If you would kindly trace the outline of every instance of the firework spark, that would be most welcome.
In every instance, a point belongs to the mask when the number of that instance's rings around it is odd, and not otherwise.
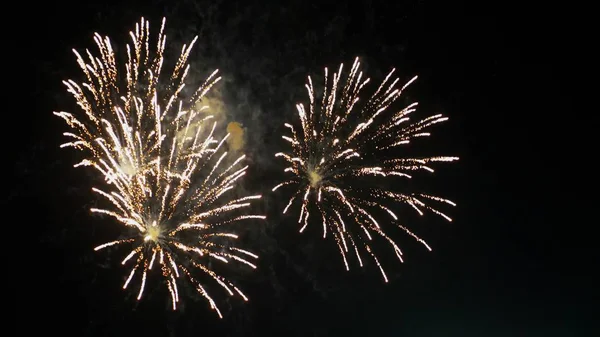
[[[261,195],[235,197],[234,188],[239,179],[245,175],[247,166],[240,167],[244,156],[229,162],[224,145],[229,134],[220,140],[216,138],[216,125],[206,111],[207,107],[196,109],[194,103],[201,99],[220,78],[214,71],[189,99],[180,99],[189,67],[187,60],[195,40],[188,46],[184,46],[173,71],[165,82],[159,81],[166,41],[163,19],[155,50],[151,51],[149,35],[149,22],[142,18],[131,33],[132,45],[127,45],[127,59],[124,86],[120,85],[116,57],[108,37],[94,36],[100,55],[95,56],[87,50],[87,61],[74,49],[78,63],[86,77],[86,83],[80,85],[71,80],[63,82],[87,116],[82,120],[67,112],[54,112],[66,121],[73,131],[63,134],[73,140],[60,147],[73,147],[86,154],[86,158],[74,166],[90,166],[101,172],[107,183],[107,190],[93,188],[94,192],[105,198],[112,207],[108,209],[93,208],[92,212],[109,215],[134,232],[133,236],[99,245],[95,250],[117,245],[131,245],[132,250],[121,263],[133,267],[123,287],[125,289],[136,274],[141,281],[137,299],[141,299],[149,272],[159,268],[170,293],[174,310],[179,300],[178,281],[184,275],[220,316],[216,303],[200,281],[194,277],[193,271],[209,276],[229,294],[248,299],[236,286],[216,273],[211,267],[213,263],[240,262],[254,268],[252,261],[257,255],[234,246],[231,241],[238,235],[223,230],[223,226],[247,219],[265,219],[263,215],[249,215],[241,212]]]
[[[323,95],[321,99],[316,98],[311,76],[306,85],[309,98],[307,110],[303,104],[296,104],[300,125],[299,131],[290,124],[284,125],[291,130],[291,135],[281,137],[291,144],[291,151],[287,153],[277,153],[275,157],[282,157],[289,166],[284,171],[293,174],[290,178],[274,187],[273,192],[280,188],[294,188],[283,214],[294,204],[300,203],[299,219],[300,232],[304,232],[311,214],[322,224],[323,239],[331,232],[338,247],[345,266],[349,271],[348,254],[355,254],[362,267],[361,251],[365,251],[374,259],[387,283],[387,276],[372,248],[373,239],[376,234],[391,245],[401,262],[402,252],[396,242],[385,233],[384,226],[377,219],[379,214],[386,214],[394,225],[414,238],[431,250],[425,242],[398,221],[398,217],[392,209],[392,204],[407,204],[422,215],[424,210],[429,210],[451,221],[449,217],[424,202],[424,200],[456,205],[451,201],[430,195],[418,193],[399,193],[390,189],[398,183],[387,180],[378,183],[374,178],[389,178],[394,177],[411,178],[408,172],[420,170],[432,172],[431,163],[456,161],[456,157],[403,158],[397,154],[399,147],[404,146],[417,137],[429,136],[427,128],[448,119],[440,115],[435,115],[413,123],[409,122],[409,116],[415,109],[418,103],[413,103],[398,111],[392,111],[390,107],[400,96],[403,91],[416,77],[400,88],[396,87],[399,79],[391,80],[394,70],[390,72],[373,95],[359,107],[359,95],[370,79],[365,78],[357,58],[352,66],[345,84],[340,84],[343,68],[342,64],[329,83],[328,72],[326,67]]]

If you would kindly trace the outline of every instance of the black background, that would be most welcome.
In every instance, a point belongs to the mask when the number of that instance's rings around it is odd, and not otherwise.
[[[593,263],[589,260],[593,249],[583,243],[591,221],[567,206],[589,198],[576,193],[565,167],[584,165],[582,147],[568,145],[576,125],[585,124],[585,115],[575,109],[572,85],[577,62],[578,31],[572,23],[576,10],[543,5],[501,2],[365,1],[242,1],[155,1],[20,4],[15,11],[19,23],[6,30],[7,42],[4,64],[10,89],[2,138],[8,151],[7,189],[1,203],[11,232],[5,240],[6,288],[19,328],[25,332],[80,336],[197,336],[201,335],[240,336],[577,336],[589,333]],[[225,318],[220,321],[204,302],[187,299],[180,312],[170,312],[168,293],[160,288],[138,303],[131,293],[119,289],[128,272],[117,265],[121,257],[97,253],[91,249],[114,233],[114,222],[89,213],[96,200],[88,189],[98,180],[94,172],[72,168],[78,157],[73,151],[59,149],[66,126],[51,111],[75,111],[76,107],[60,82],[65,78],[81,79],[71,49],[93,48],[92,32],[109,35],[116,44],[123,43],[141,15],[151,20],[151,28],[158,29],[162,17],[167,16],[167,36],[176,50],[196,35],[200,37],[192,56],[193,76],[204,76],[217,66],[225,76],[221,87],[227,107],[249,132],[247,145],[253,167],[251,188],[269,190],[274,184],[272,170],[280,170],[271,158],[280,141],[283,121],[292,117],[296,100],[303,97],[306,74],[321,74],[324,66],[334,67],[359,55],[372,78],[379,80],[394,66],[405,81],[418,73],[419,78],[407,95],[420,103],[420,116],[441,112],[450,117],[423,145],[425,150],[460,156],[460,162],[441,166],[427,187],[459,204],[448,212],[455,221],[449,224],[429,215],[413,224],[434,248],[430,253],[407,238],[400,239],[408,253],[406,263],[387,266],[391,282],[384,285],[374,265],[346,273],[330,242],[323,243],[317,236],[298,235],[295,221],[279,217],[277,197],[267,197],[265,206],[270,218],[251,243],[262,254],[260,268],[254,273],[240,272],[239,281],[252,300],[245,304],[215,296],[225,303]]]

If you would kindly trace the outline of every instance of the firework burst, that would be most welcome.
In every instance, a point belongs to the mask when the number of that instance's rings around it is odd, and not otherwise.
[[[289,188],[293,191],[283,213],[287,212],[293,204],[300,204],[298,221],[302,233],[309,223],[309,216],[322,224],[323,239],[331,232],[338,247],[345,266],[349,271],[348,254],[355,255],[360,265],[363,265],[361,254],[365,252],[373,258],[387,283],[387,275],[372,248],[373,237],[378,236],[391,245],[398,258],[402,261],[402,252],[394,240],[386,232],[386,228],[376,219],[385,214],[393,225],[413,237],[431,250],[427,244],[400,222],[393,210],[395,204],[404,204],[414,208],[421,216],[426,209],[451,221],[449,217],[429,205],[431,201],[455,206],[454,202],[431,195],[419,193],[401,193],[392,189],[399,184],[389,178],[411,178],[410,172],[420,170],[433,172],[429,165],[436,162],[447,162],[459,160],[455,157],[402,158],[398,153],[398,148],[406,146],[415,138],[428,136],[427,128],[448,119],[440,115],[431,116],[416,122],[410,122],[409,116],[415,109],[418,103],[413,103],[399,110],[393,110],[389,107],[398,99],[405,88],[417,78],[412,79],[401,88],[397,88],[398,79],[391,80],[394,70],[390,72],[373,95],[364,104],[359,104],[359,94],[369,81],[360,70],[360,64],[357,57],[351,68],[345,84],[341,84],[343,63],[330,79],[326,67],[323,93],[320,99],[316,97],[311,76],[306,85],[309,97],[308,108],[303,104],[297,104],[300,129],[288,123],[284,125],[292,131],[290,135],[282,138],[291,144],[291,151],[287,153],[277,153],[275,157],[282,157],[289,166],[284,171],[293,175],[272,189]],[[376,178],[384,179],[378,182]]]
[[[189,70],[187,60],[195,40],[188,46],[184,46],[171,74],[163,83],[160,79],[166,38],[163,19],[155,50],[151,50],[148,21],[142,19],[131,33],[132,45],[127,45],[127,57],[125,78],[118,72],[116,59],[109,38],[95,34],[94,38],[99,50],[99,57],[86,50],[87,60],[74,50],[78,63],[86,77],[86,82],[80,85],[70,79],[64,83],[85,114],[85,118],[81,119],[67,112],[54,112],[66,121],[73,131],[63,134],[72,140],[60,147],[73,147],[87,155],[77,166],[91,166],[101,173],[107,182],[106,189],[92,188],[112,206],[106,209],[93,208],[92,212],[107,214],[132,231],[132,236],[100,245],[95,250],[117,245],[126,245],[133,248],[121,263],[132,267],[123,287],[127,287],[135,276],[140,280],[138,300],[142,297],[147,277],[158,268],[171,295],[173,310],[179,301],[178,282],[184,276],[221,316],[216,304],[203,284],[194,275],[198,273],[211,278],[229,294],[248,299],[236,286],[216,273],[211,266],[220,263],[240,263],[256,269],[251,261],[258,258],[254,253],[233,246],[233,241],[238,235],[226,231],[224,226],[246,219],[265,219],[263,215],[248,215],[242,211],[262,196],[237,196],[234,188],[241,177],[245,175],[247,166],[241,166],[244,156],[229,161],[224,144],[229,134],[219,140],[215,135],[217,129],[205,107],[198,107],[195,103],[206,95],[210,89],[220,78],[215,70],[189,99],[181,98],[185,80]]]

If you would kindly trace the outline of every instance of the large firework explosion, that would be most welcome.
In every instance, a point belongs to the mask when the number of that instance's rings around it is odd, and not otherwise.
[[[334,237],[345,266],[349,271],[348,254],[354,254],[362,267],[361,252],[365,251],[374,259],[387,283],[387,276],[371,245],[377,235],[391,245],[398,258],[402,261],[402,251],[394,240],[387,234],[389,226],[397,227],[431,249],[425,242],[406,227],[394,210],[395,204],[406,204],[422,215],[425,209],[452,221],[449,217],[431,206],[430,202],[436,202],[455,205],[452,201],[426,194],[401,192],[397,191],[401,183],[392,178],[411,178],[410,172],[418,170],[433,171],[429,164],[454,161],[459,158],[441,156],[418,158],[404,158],[399,150],[418,137],[429,136],[428,127],[448,119],[438,114],[415,122],[410,122],[410,114],[415,111],[417,103],[413,103],[399,110],[393,110],[392,105],[399,98],[403,91],[416,77],[400,88],[396,88],[399,79],[391,80],[394,70],[390,72],[373,95],[364,102],[359,101],[361,91],[369,81],[360,69],[358,57],[351,67],[345,84],[341,83],[343,63],[330,79],[327,67],[322,97],[316,97],[311,76],[306,85],[309,98],[308,107],[303,104],[296,104],[300,127],[286,123],[292,134],[282,138],[291,144],[291,150],[286,153],[277,153],[275,157],[282,157],[288,165],[284,170],[292,176],[273,188],[273,192],[282,187],[292,192],[283,214],[297,201],[300,205],[298,221],[302,233],[309,224],[309,215],[322,225],[323,239],[330,233]],[[381,214],[389,217],[386,221],[377,220]]]
[[[84,119],[66,112],[54,112],[67,122],[73,131],[63,134],[72,140],[61,147],[73,147],[85,154],[85,158],[76,166],[91,166],[101,173],[107,182],[104,188],[92,188],[111,205],[106,209],[93,208],[92,212],[110,215],[133,234],[129,237],[99,245],[95,250],[117,245],[130,246],[132,250],[121,263],[132,268],[124,284],[124,289],[136,275],[140,282],[138,299],[142,298],[147,278],[158,268],[171,294],[173,310],[179,300],[178,282],[184,276],[221,316],[216,304],[198,275],[202,278],[210,277],[230,295],[238,295],[247,300],[246,296],[233,284],[216,273],[211,266],[221,263],[240,263],[256,268],[250,260],[258,258],[255,254],[233,246],[233,240],[238,236],[225,228],[236,222],[247,219],[265,219],[263,215],[248,215],[242,211],[261,195],[239,196],[234,189],[240,178],[245,175],[247,166],[240,167],[245,156],[230,161],[227,156],[225,141],[229,134],[219,140],[216,122],[212,122],[207,107],[198,107],[197,102],[203,98],[220,78],[214,71],[188,99],[182,98],[185,79],[189,69],[187,60],[196,39],[188,46],[184,46],[172,72],[168,78],[161,79],[166,39],[164,32],[164,18],[154,50],[149,37],[149,22],[142,18],[131,34],[132,44],[128,44],[125,79],[118,69],[118,63],[109,38],[95,34],[94,38],[99,50],[99,56],[87,51],[87,60],[74,50],[78,62],[87,80],[82,85],[70,80],[63,82],[85,114]]]

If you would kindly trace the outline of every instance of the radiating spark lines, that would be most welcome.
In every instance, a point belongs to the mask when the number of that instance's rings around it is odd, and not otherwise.
[[[241,290],[211,269],[211,261],[228,265],[235,264],[256,268],[257,255],[233,245],[237,235],[227,228],[242,220],[265,219],[264,215],[247,214],[247,210],[261,195],[238,196],[234,187],[246,173],[247,166],[243,166],[244,155],[230,161],[224,145],[228,135],[219,139],[217,125],[208,113],[208,107],[194,109],[194,103],[206,95],[219,78],[215,70],[188,99],[182,98],[185,80],[190,68],[187,61],[196,39],[188,46],[184,46],[171,74],[166,80],[161,80],[166,41],[164,18],[155,46],[150,41],[149,22],[142,18],[131,34],[132,44],[128,44],[124,78],[119,71],[117,59],[109,38],[95,34],[94,39],[99,49],[99,56],[86,50],[87,59],[74,50],[78,62],[87,80],[82,85],[70,80],[64,82],[86,116],[82,119],[68,112],[54,112],[65,120],[73,131],[63,134],[72,140],[60,147],[73,147],[85,154],[85,158],[76,166],[91,166],[103,175],[107,183],[104,189],[94,187],[93,191],[101,196],[110,204],[111,208],[93,208],[92,212],[107,214],[135,233],[129,237],[99,245],[95,250],[117,245],[132,246],[131,251],[121,262],[132,268],[122,288],[126,288],[136,276],[140,281],[137,299],[141,298],[152,271],[159,270],[171,295],[172,307],[176,309],[180,294],[178,285],[185,276],[221,317],[217,304],[196,274],[207,276],[224,289],[226,293],[248,299]]]
[[[402,252],[398,245],[387,233],[388,223],[404,231],[430,249],[424,241],[403,225],[393,209],[395,204],[406,204],[422,215],[425,209],[452,221],[448,216],[431,206],[430,201],[456,206],[452,201],[422,193],[397,192],[397,183],[392,177],[411,178],[410,172],[420,170],[432,172],[431,163],[458,161],[457,157],[438,156],[419,158],[405,158],[397,155],[400,147],[406,146],[416,138],[429,136],[428,128],[448,119],[439,114],[411,123],[410,114],[416,110],[417,103],[413,103],[395,112],[391,107],[403,91],[416,77],[400,88],[396,87],[400,79],[391,80],[394,70],[390,72],[373,95],[362,104],[359,99],[361,92],[369,81],[360,69],[358,57],[351,67],[346,83],[341,83],[343,63],[330,79],[326,67],[324,87],[321,100],[317,99],[311,76],[306,85],[308,93],[308,104],[297,104],[299,127],[286,123],[290,133],[281,137],[291,145],[291,151],[274,155],[284,159],[288,166],[283,170],[292,176],[273,188],[273,192],[281,188],[290,191],[291,196],[282,213],[286,213],[296,202],[300,205],[298,221],[302,233],[309,225],[309,217],[322,225],[323,238],[330,234],[334,237],[346,269],[350,269],[347,255],[354,254],[363,266],[362,252],[366,251],[378,266],[386,283],[388,278],[372,246],[374,236],[378,236],[391,245],[398,258],[402,261]],[[389,220],[382,223],[377,219],[382,215],[388,216]]]

